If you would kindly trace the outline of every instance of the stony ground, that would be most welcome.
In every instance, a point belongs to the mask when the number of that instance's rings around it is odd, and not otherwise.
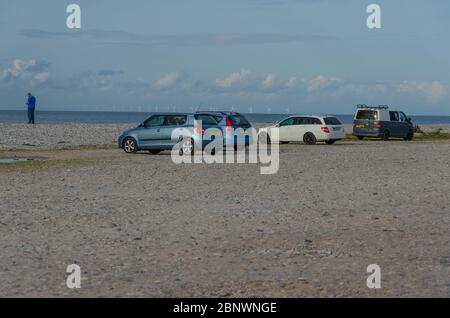
[[[65,148],[77,146],[108,145],[117,143],[117,137],[126,129],[136,127],[137,123],[121,124],[39,124],[34,125],[20,124],[12,124],[0,123],[0,149],[31,149],[54,148]],[[440,131],[446,133],[450,133],[450,125],[429,125],[420,127],[426,132],[431,132]],[[254,123],[253,127],[258,128],[272,125],[268,123]],[[352,130],[352,125],[346,125],[345,130],[349,135]]]
[[[2,151],[1,156],[41,156],[48,160],[12,165],[0,165],[0,296],[135,296],[158,297],[213,296],[298,297],[401,296],[450,297],[450,142],[365,141],[311,146],[297,144],[281,145],[279,173],[272,175],[261,175],[257,164],[194,164],[174,165],[168,153],[127,155],[119,149],[55,151]],[[65,284],[67,264],[80,264],[83,278],[80,290],[69,290]],[[382,289],[372,291],[366,287],[366,269],[369,264],[381,265]]]

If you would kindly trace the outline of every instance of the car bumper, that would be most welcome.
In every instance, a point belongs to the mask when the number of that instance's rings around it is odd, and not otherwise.
[[[118,148],[122,148],[124,138],[125,137],[121,135],[121,136],[118,137]]]
[[[382,130],[378,129],[357,129],[355,127],[352,134],[355,136],[368,137],[382,137],[383,135],[383,134]]]

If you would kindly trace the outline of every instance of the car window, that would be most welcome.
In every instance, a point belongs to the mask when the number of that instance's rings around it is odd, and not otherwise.
[[[390,116],[390,120],[393,121],[399,121],[399,116],[398,112],[389,111],[391,112],[389,112]]]
[[[316,118],[309,118],[309,121],[311,125],[322,125],[322,123],[320,119]]]
[[[400,116],[400,121],[404,122],[407,121],[407,116],[402,112],[400,112],[399,115],[400,115],[399,118]]]
[[[294,124],[294,118],[289,118],[280,123],[280,126],[290,126]]]
[[[165,116],[163,115],[156,115],[149,118],[144,122],[144,126],[146,127],[150,127],[161,126],[164,124]]]
[[[297,117],[295,121],[295,125],[308,125],[309,123],[309,118],[305,117]]]
[[[187,116],[183,115],[167,115],[166,117],[165,115],[165,120],[164,125],[167,126],[181,126],[186,124],[187,120]]]
[[[303,123],[304,118],[300,117],[296,117],[295,116],[293,125],[302,125]]]
[[[378,120],[378,112],[374,110],[358,110],[356,117],[356,119],[374,120]]]
[[[342,123],[335,117],[327,117],[323,119],[325,120],[324,121],[326,125],[342,125]]]
[[[249,123],[246,118],[241,115],[231,115],[229,116],[228,116],[233,124],[234,125],[236,126],[249,125]]]
[[[217,124],[217,122],[214,118],[214,117],[209,115],[203,114],[199,114],[194,116],[194,118],[197,120],[202,121],[202,124],[212,125]]]
[[[218,123],[224,118],[222,116],[216,115],[211,116],[214,118],[217,123]]]

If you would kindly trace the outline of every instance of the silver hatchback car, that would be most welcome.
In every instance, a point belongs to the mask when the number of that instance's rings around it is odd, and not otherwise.
[[[221,130],[216,121],[212,116],[204,114],[174,113],[160,113],[152,115],[137,127],[124,131],[118,138],[118,146],[123,149],[126,153],[135,153],[140,150],[147,150],[154,155],[164,150],[170,150],[177,144],[181,142],[180,154],[193,154],[195,146],[203,148],[213,140],[221,135]]]

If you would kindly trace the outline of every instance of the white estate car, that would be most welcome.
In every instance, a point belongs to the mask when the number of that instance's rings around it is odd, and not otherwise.
[[[266,133],[268,143],[269,143],[276,138],[272,138],[274,129],[278,129],[279,133],[279,142],[282,143],[303,141],[306,144],[312,145],[318,142],[324,142],[328,144],[332,144],[337,141],[345,137],[345,132],[344,127],[340,121],[336,117],[332,116],[304,115],[294,115],[282,120],[273,126],[260,129],[260,135]]]

